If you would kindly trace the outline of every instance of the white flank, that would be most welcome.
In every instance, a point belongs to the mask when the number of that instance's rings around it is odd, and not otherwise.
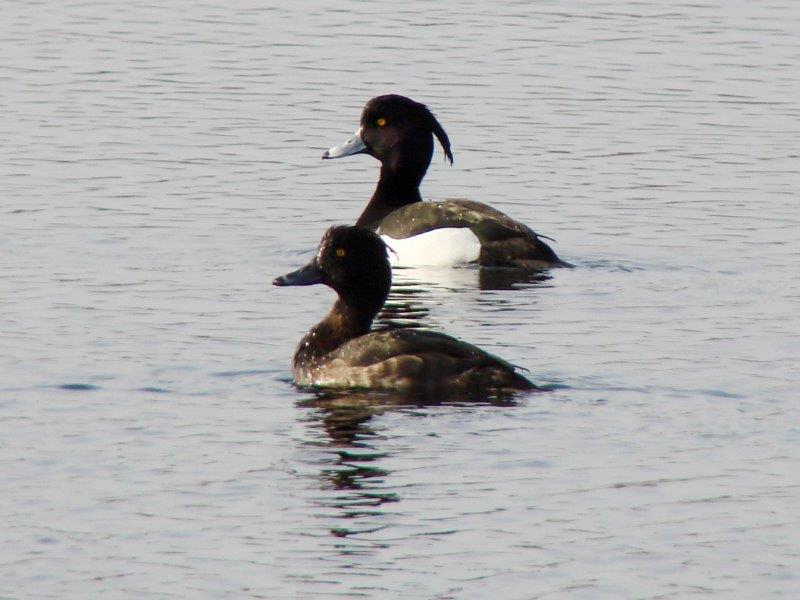
[[[388,253],[392,266],[412,267],[417,266],[449,266],[460,265],[477,261],[480,253],[480,242],[470,229],[466,228],[439,228],[406,239],[394,239],[385,235],[381,236],[384,241],[394,252],[390,251]]]

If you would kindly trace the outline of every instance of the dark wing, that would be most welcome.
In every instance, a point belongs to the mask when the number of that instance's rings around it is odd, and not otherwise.
[[[383,384],[392,388],[436,387],[441,388],[453,387],[455,391],[483,388],[502,388],[529,389],[536,387],[517,372],[513,365],[470,344],[441,333],[416,329],[397,329],[389,331],[374,332],[348,342],[326,356],[326,369],[341,379],[343,372],[352,384],[379,387]]]
[[[403,239],[442,227],[468,227],[481,242],[480,264],[487,266],[505,266],[531,268],[545,268],[555,266],[567,266],[545,242],[541,240],[533,230],[503,213],[485,204],[465,199],[453,199],[440,202],[417,202],[397,209],[382,220],[377,233],[397,239]]]
[[[472,345],[442,333],[419,329],[394,329],[389,331],[373,332],[355,339],[343,345],[333,353],[355,366],[365,366],[400,355],[427,353],[434,353],[462,360],[481,362],[489,360],[501,363],[513,369],[512,365]]]
[[[465,199],[452,199],[439,202],[417,202],[397,209],[384,218],[379,226],[378,233],[387,235],[395,239],[403,239],[438,228],[447,227],[468,227],[473,230],[482,242],[506,239],[510,237],[525,236],[537,237],[534,231],[523,224],[512,219],[503,213],[485,204]]]

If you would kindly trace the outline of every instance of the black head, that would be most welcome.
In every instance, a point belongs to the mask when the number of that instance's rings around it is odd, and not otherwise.
[[[335,226],[328,229],[321,239],[317,254],[308,265],[298,270],[274,279],[273,284],[277,286],[309,285],[323,283],[334,289],[348,303],[361,306],[366,310],[377,312],[384,303],[391,284],[391,270],[386,252],[386,246],[379,236],[366,228],[351,226]]]
[[[432,152],[432,134],[436,136],[442,146],[447,160],[452,164],[453,160],[449,139],[441,125],[427,106],[400,95],[391,94],[373,98],[367,104],[362,112],[361,121],[362,138],[373,155],[380,160],[391,156],[398,148],[412,143],[421,144],[425,141],[430,148],[428,163]]]
[[[449,139],[441,125],[427,106],[400,95],[392,94],[372,98],[362,111],[360,128],[353,137],[341,146],[330,148],[322,158],[337,158],[354,154],[365,153],[372,155],[393,171],[398,172],[405,170],[421,171],[420,180],[430,163],[433,151],[433,135],[437,138],[442,146],[446,158],[452,165],[453,159]]]

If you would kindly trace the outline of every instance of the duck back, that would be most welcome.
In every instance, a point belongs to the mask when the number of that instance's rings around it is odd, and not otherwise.
[[[297,365],[293,373],[297,384],[321,387],[362,388],[407,391],[440,391],[447,394],[462,394],[477,390],[517,390],[534,389],[535,385],[518,373],[513,365],[472,345],[441,333],[424,330],[399,329],[390,331],[374,332],[351,340],[330,353],[321,362],[310,366]]]

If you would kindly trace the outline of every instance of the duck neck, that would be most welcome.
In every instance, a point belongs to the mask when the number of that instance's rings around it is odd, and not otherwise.
[[[320,359],[340,346],[353,339],[366,334],[370,331],[372,322],[381,306],[376,309],[361,307],[339,298],[327,316],[307,333],[301,341],[294,358],[294,364],[303,364]]]
[[[396,170],[384,164],[381,168],[379,181],[372,197],[357,221],[356,225],[376,229],[384,218],[393,211],[404,206],[418,202],[422,200],[419,188],[420,183],[425,173],[425,169],[420,173],[411,173],[406,170]]]

